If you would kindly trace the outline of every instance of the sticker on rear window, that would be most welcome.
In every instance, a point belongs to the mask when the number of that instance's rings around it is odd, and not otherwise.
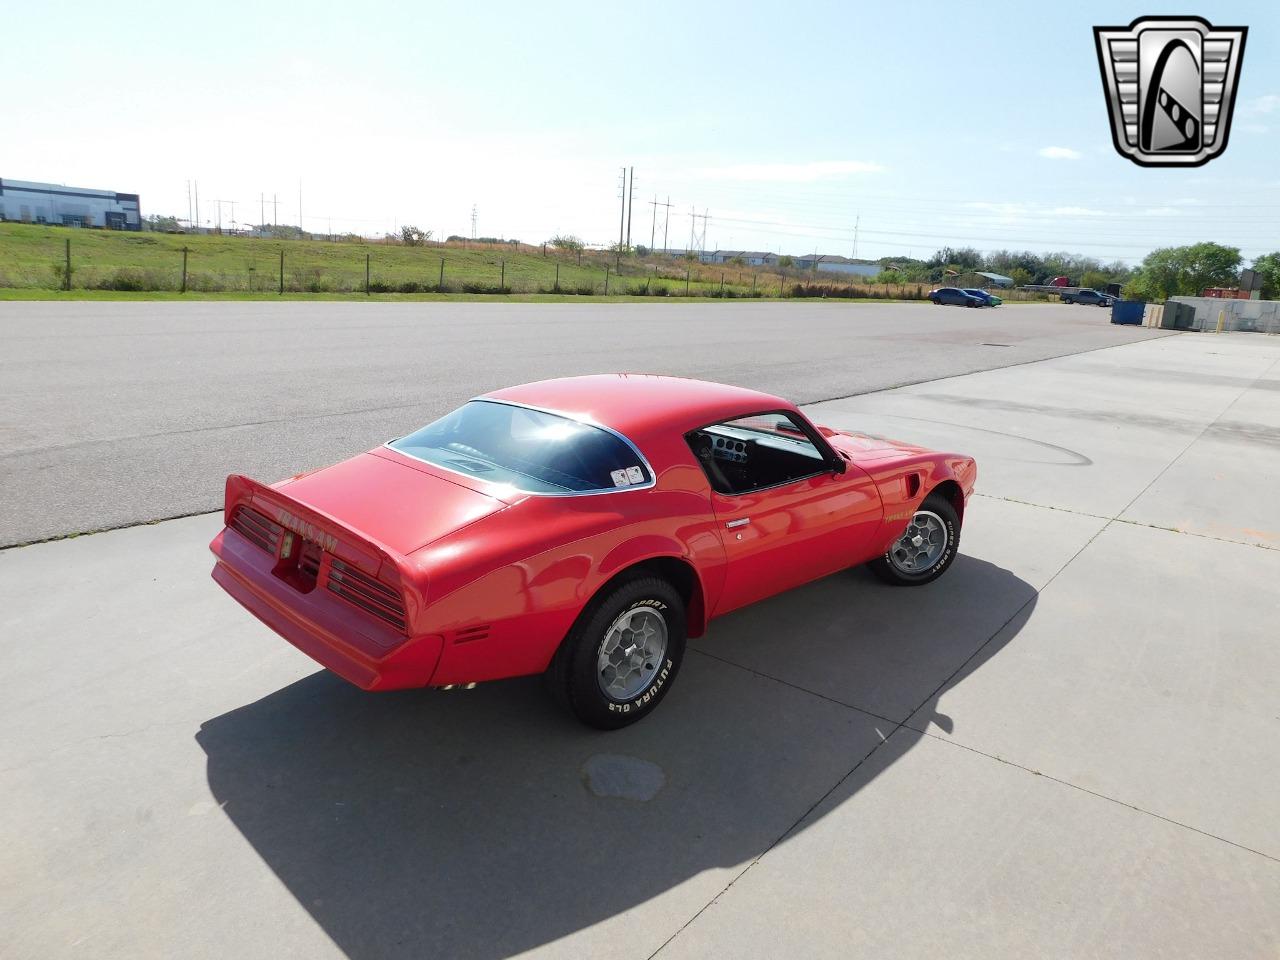
[[[628,481],[633,484],[643,482],[644,478],[643,472],[639,466],[634,466],[627,468],[626,473]]]
[[[627,470],[613,470],[610,475],[615,487],[625,487],[630,485],[631,481]]]

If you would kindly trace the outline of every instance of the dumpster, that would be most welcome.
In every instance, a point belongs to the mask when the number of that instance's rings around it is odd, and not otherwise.
[[[1146,303],[1138,300],[1118,300],[1113,303],[1111,317],[1111,324],[1134,325],[1142,325]]]

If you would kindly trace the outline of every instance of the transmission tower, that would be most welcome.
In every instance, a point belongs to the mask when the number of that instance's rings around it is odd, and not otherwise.
[[[477,238],[477,222],[478,216],[477,207],[473,202],[473,206],[471,214],[471,239],[474,240]]]

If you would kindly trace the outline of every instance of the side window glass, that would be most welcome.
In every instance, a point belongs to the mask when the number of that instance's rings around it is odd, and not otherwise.
[[[825,472],[829,468],[825,457],[795,420],[787,413],[768,413],[722,422],[692,432],[685,437],[714,490],[723,494],[740,494],[781,485]]]

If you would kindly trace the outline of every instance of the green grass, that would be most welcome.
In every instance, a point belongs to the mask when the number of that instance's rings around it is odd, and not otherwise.
[[[8,223],[0,225],[0,288],[55,291],[63,285],[66,241],[71,241],[72,292],[119,288],[134,292],[175,292],[181,288],[182,249],[186,246],[189,293],[279,294],[280,255],[283,251],[285,292],[341,295],[364,294],[366,257],[374,292],[436,292],[444,257],[444,293],[554,293],[557,266],[562,293],[604,295],[606,267],[609,273],[609,296],[634,294],[646,284],[676,297],[685,293],[684,263],[646,264],[623,258],[623,277],[618,277],[611,254],[585,252],[580,265],[576,254],[531,248],[465,249],[459,245],[411,247],[388,243],[310,240],[273,240],[232,236],[113,232]],[[688,292],[703,296],[719,291],[719,280],[708,276],[708,268],[694,264]],[[746,296],[750,282],[725,284],[726,291]]]

